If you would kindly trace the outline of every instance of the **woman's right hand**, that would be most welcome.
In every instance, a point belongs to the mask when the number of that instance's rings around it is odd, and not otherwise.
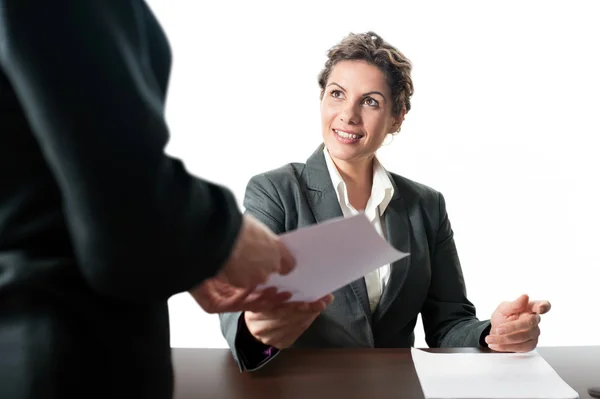
[[[333,295],[330,294],[314,302],[308,303],[288,303],[272,311],[260,312],[252,312],[248,311],[244,312],[245,323],[249,331],[254,338],[266,345],[281,349],[291,346],[298,338],[312,323],[318,316],[333,300]]]

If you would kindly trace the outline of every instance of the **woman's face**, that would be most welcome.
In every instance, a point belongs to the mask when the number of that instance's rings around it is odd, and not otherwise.
[[[339,61],[334,67],[326,83],[321,104],[322,133],[324,142],[334,160],[342,161],[350,163],[360,163],[366,160],[370,160],[381,145],[387,134],[397,131],[400,126],[402,119],[400,115],[393,115],[392,111],[393,99],[384,75],[379,68],[363,61],[352,61]]]

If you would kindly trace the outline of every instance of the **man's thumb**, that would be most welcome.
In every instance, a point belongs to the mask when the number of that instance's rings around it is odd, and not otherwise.
[[[290,273],[295,267],[296,262],[294,257],[286,246],[279,240],[277,240],[281,256],[279,272],[282,275],[286,275]]]

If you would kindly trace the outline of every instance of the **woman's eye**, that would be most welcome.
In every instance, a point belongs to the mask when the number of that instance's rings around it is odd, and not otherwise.
[[[339,90],[334,90],[331,92],[331,96],[334,98],[343,98],[343,93]]]
[[[372,98],[369,97],[364,100],[365,105],[375,107],[379,105],[378,101]]]

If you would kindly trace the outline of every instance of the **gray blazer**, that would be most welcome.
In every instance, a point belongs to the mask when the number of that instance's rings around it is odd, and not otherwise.
[[[391,265],[390,280],[375,311],[371,313],[364,277],[334,291],[334,301],[295,342],[294,347],[328,348],[347,347],[402,348],[414,346],[414,327],[421,312],[427,343],[430,347],[470,347],[485,346],[483,339],[489,332],[490,321],[478,321],[474,305],[467,299],[464,280],[443,196],[435,190],[395,174],[389,173],[394,189],[394,195],[384,214],[389,243],[400,250],[411,255]],[[278,234],[343,216],[327,169],[322,143],[305,164],[293,163],[253,177],[248,183],[244,201],[245,210],[257,218]],[[238,337],[244,328],[241,313],[220,314],[221,329],[241,369],[248,368],[239,352],[250,350],[244,346],[250,341]]]

